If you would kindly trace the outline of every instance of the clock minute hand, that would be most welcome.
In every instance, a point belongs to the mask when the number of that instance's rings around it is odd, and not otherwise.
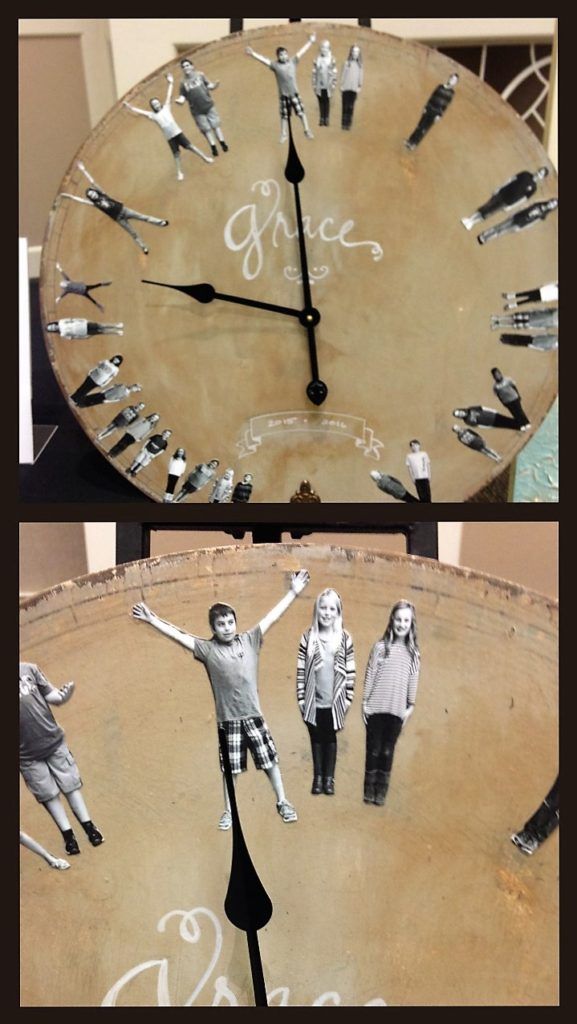
[[[217,292],[212,285],[206,283],[187,285],[178,285],[144,279],[140,279],[145,283],[175,289],[203,304],[207,304],[216,299],[233,303],[266,310],[297,318],[303,322],[303,311],[278,305]]]
[[[293,186],[295,202],[299,249],[305,308],[301,320],[307,331],[312,379],[307,386],[307,394],[310,400],[316,405],[322,404],[327,397],[328,389],[325,383],[320,379],[316,346],[315,325],[320,319],[318,311],[313,309],[301,205],[300,200],[299,184],[305,176],[305,171],[296,151],[293,139],[291,121],[290,116],[288,120],[289,138],[289,149],[285,172],[285,177]]]

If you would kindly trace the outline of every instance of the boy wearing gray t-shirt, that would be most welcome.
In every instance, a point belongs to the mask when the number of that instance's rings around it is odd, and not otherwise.
[[[284,822],[297,821],[297,812],[285,796],[276,747],[261,710],[258,691],[258,661],[264,635],[308,584],[310,576],[306,569],[292,574],[290,588],[283,598],[251,629],[242,633],[237,632],[236,613],[230,605],[218,603],[209,608],[209,622],[214,635],[209,639],[203,639],[188,633],[160,618],[143,602],[133,606],[133,616],[153,626],[166,636],[177,641],[193,653],[194,657],[205,665],[214,698],[218,726],[224,729],[233,779],[247,768],[247,750],[249,748],[256,768],[262,768],[267,775],[275,792],[277,810]],[[219,828],[225,830],[231,827],[232,821],[226,779],[224,785],[225,809],[219,821]]]

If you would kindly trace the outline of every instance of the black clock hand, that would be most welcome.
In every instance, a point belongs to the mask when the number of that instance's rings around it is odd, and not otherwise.
[[[220,748],[223,761],[224,773],[231,811],[233,838],[233,849],[230,879],[224,906],[227,917],[236,927],[246,932],[253,985],[256,1006],[268,1006],[261,958],[258,941],[257,931],[268,923],[272,915],[273,907],[252,863],[243,835],[236,800],[225,731],[220,726],[218,732]]]
[[[293,139],[290,115],[288,119],[289,141],[289,149],[285,172],[285,177],[293,186],[295,201],[301,271],[305,307],[303,311],[305,319],[303,324],[307,330],[312,378],[306,389],[309,399],[316,405],[322,404],[327,397],[328,389],[325,383],[320,379],[316,346],[315,325],[320,321],[320,314],[313,307],[308,268],[302,213],[300,200],[299,185],[305,175],[304,167],[301,163],[295,148]]]
[[[306,314],[312,313],[318,315],[317,310],[300,310],[232,295],[217,292],[212,285],[206,283],[187,285],[178,285],[141,279],[145,283],[175,289],[203,304],[207,304],[216,299],[233,303],[266,310],[294,317],[306,325]]]

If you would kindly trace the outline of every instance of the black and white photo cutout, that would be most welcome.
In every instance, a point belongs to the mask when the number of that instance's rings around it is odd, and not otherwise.
[[[312,73],[312,87],[319,106],[319,126],[329,127],[330,122],[330,109],[331,99],[335,90],[338,76],[338,70],[336,61],[332,52],[330,41],[325,39],[320,43],[318,53],[313,62]]]
[[[186,469],[186,452],[182,447],[178,447],[174,453],[169,463],[168,473],[163,500],[164,504],[174,501],[174,494],[177,482],[184,473]]]
[[[19,836],[20,844],[41,857],[47,862],[49,866],[57,870],[66,870],[70,868],[69,862],[62,858],[58,858],[50,853],[39,843],[20,829]]]
[[[332,588],[326,588],[316,598],[313,611],[312,624],[302,635],[299,642],[297,658],[296,691],[298,705],[309,734],[313,767],[312,794],[333,796],[335,792],[335,775],[337,755],[337,733],[343,729],[346,715],[353,700],[356,672],[353,639],[343,626],[343,610],[341,596]]]
[[[467,428],[462,428],[455,424],[452,428],[461,443],[472,450],[484,455],[496,462],[502,461],[502,456],[488,446],[482,436],[475,431]]]
[[[247,753],[249,749],[256,769],[264,769],[274,791],[277,811],[283,822],[297,822],[297,813],[285,794],[276,746],[261,710],[258,686],[258,665],[264,635],[288,608],[309,583],[308,570],[300,570],[291,574],[290,586],[283,598],[250,630],[238,634],[236,612],[231,605],[220,602],[212,605],[207,612],[212,633],[211,639],[203,639],[187,632],[160,618],[142,601],[131,610],[134,617],[152,626],[165,636],[179,643],[192,652],[195,659],[204,664],[213,692],[218,728],[224,730],[233,779],[247,769]],[[228,830],[232,824],[230,801],[223,773],[224,809],[217,826],[222,830]],[[222,755],[219,748],[221,770],[224,774]]]
[[[540,167],[536,172],[522,171],[512,177],[493,193],[493,195],[470,216],[461,218],[461,222],[468,231],[476,224],[487,219],[497,212],[503,210],[509,210],[522,203],[534,194],[539,184],[549,174],[548,167]]]
[[[420,441],[417,439],[412,439],[409,443],[410,449],[406,456],[405,463],[408,469],[411,479],[415,485],[420,502],[432,502],[430,481],[431,477],[431,462],[427,452],[421,450]]]
[[[366,729],[365,769],[363,798],[365,803],[383,806],[389,787],[396,743],[403,728],[414,710],[420,673],[420,652],[418,643],[415,605],[405,600],[400,600],[392,607],[384,634],[372,647],[366,668],[362,702],[362,714]]]
[[[130,465],[125,471],[130,476],[135,476],[166,450],[168,445],[168,441],[172,434],[172,430],[166,429],[159,434],[152,435],[147,441],[140,451],[135,457]]]
[[[503,309],[508,310],[516,309],[521,304],[531,303],[557,301],[559,296],[558,282],[551,282],[536,288],[515,292],[502,293],[502,297],[508,301]]]
[[[138,383],[131,384],[119,383],[108,388],[101,392],[88,394],[78,399],[75,404],[82,408],[96,406],[102,404],[109,404],[124,400],[132,394],[142,391],[142,385]]]
[[[483,245],[495,238],[506,234],[517,233],[535,226],[546,219],[548,215],[558,208],[558,198],[555,197],[545,201],[535,203],[528,207],[521,210],[508,219],[497,224],[481,233],[477,237],[478,244]]]
[[[223,475],[214,482],[209,499],[209,503],[225,503],[231,501],[234,483],[234,470],[229,467],[224,471]]]
[[[194,493],[204,487],[214,476],[219,465],[219,459],[213,459],[206,463],[197,464],[189,474],[180,490],[173,501],[180,502],[188,495]]]
[[[404,484],[397,478],[377,470],[373,470],[369,472],[371,477],[375,482],[377,487],[385,493],[400,501],[409,502],[418,502],[419,498],[407,490]]]
[[[123,361],[123,356],[118,354],[106,359],[102,360],[94,367],[89,372],[85,379],[75,391],[71,394],[70,398],[75,404],[79,404],[87,397],[89,393],[100,387],[103,387],[111,381],[118,373]]]
[[[341,128],[348,131],[352,128],[355,105],[358,96],[362,89],[364,81],[364,73],[362,52],[359,45],[353,44],[350,48],[347,58],[342,67],[339,86],[341,94]]]
[[[103,213],[125,230],[136,243],[145,255],[149,254],[149,250],[133,226],[129,221],[135,220],[161,227],[168,227],[168,220],[141,213],[126,206],[120,201],[111,197],[99,186],[81,161],[77,161],[77,166],[90,182],[90,187],[85,190],[86,198],[64,192],[60,193],[60,198],[66,198],[81,204],[91,206]]]
[[[220,81],[211,82],[204,73],[198,70],[190,59],[185,58],[180,61],[183,77],[180,84],[179,96],[175,101],[179,105],[188,102],[190,113],[198,129],[206,138],[210,148],[213,160],[219,155],[217,145],[218,140],[223,152],[227,152],[229,147],[225,140],[221,124],[221,120],[211,94],[220,85]]]
[[[122,410],[103,428],[98,432],[97,437],[101,441],[116,431],[128,426],[138,418],[140,413],[145,407],[144,401],[139,403],[127,406]]]
[[[231,499],[232,503],[245,503],[249,501],[253,490],[253,476],[250,472],[243,475],[242,481],[237,482],[234,488]]]
[[[512,346],[533,348],[542,351],[555,351],[558,347],[558,334],[542,334],[532,335],[504,333],[500,335],[500,342]]]
[[[559,790],[559,775],[544,800],[535,812],[524,825],[522,829],[512,835],[511,839],[521,852],[529,856],[533,854],[544,841],[552,834],[559,824],[560,803]]]
[[[424,108],[419,122],[414,130],[404,143],[405,147],[410,151],[414,150],[421,142],[436,122],[442,118],[453,99],[459,78],[458,73],[452,73],[446,83],[439,84],[429,98]]]
[[[152,431],[160,419],[160,415],[156,412],[145,417],[133,420],[128,426],[124,434],[113,446],[108,453],[111,457],[116,457],[126,450],[130,446],[136,442],[144,440]]]
[[[67,855],[80,855],[80,848],[61,798],[64,796],[92,846],[99,846],[105,839],[93,822],[81,792],[82,782],[77,764],[67,744],[64,731],[54,718],[51,707],[65,704],[73,696],[75,684],[71,681],[58,688],[54,687],[35,663],[19,662],[20,772],[27,788],[48,813],[59,829]]]
[[[518,421],[512,417],[508,417],[491,408],[480,405],[458,408],[453,410],[453,416],[463,420],[467,425],[491,428],[496,428],[520,430],[520,425]]]
[[[74,295],[87,298],[91,302],[103,313],[105,307],[90,294],[91,291],[101,287],[106,287],[111,285],[112,281],[103,281],[89,285],[82,281],[72,280],[64,270],[58,261],[55,265],[61,276],[60,284],[61,294],[56,296],[54,301],[56,306],[68,295]]]
[[[245,50],[246,54],[252,57],[267,67],[274,73],[278,89],[280,112],[281,129],[280,142],[285,142],[288,138],[288,120],[292,110],[301,121],[305,135],[309,140],[313,138],[302,101],[299,94],[296,73],[298,63],[316,40],[316,34],[312,33],[304,44],[292,58],[285,47],[279,46],[276,50],[276,59],[271,59],[258,53],[248,45]]]
[[[171,105],[174,82],[174,76],[170,73],[166,73],[168,86],[164,104],[156,97],[151,98],[149,102],[152,111],[146,111],[132,105],[124,100],[123,105],[134,114],[146,117],[159,127],[170,148],[175,163],[177,180],[180,181],[184,180],[180,157],[180,149],[188,150],[198,156],[207,163],[213,163],[213,157],[209,157],[191,143],[175,120],[171,110]]]
[[[558,308],[549,308],[526,311],[516,312],[507,314],[495,315],[491,316],[491,329],[511,328],[518,329],[543,329],[558,328],[559,324]]]
[[[493,390],[496,396],[503,405],[507,408],[518,425],[521,431],[526,431],[530,429],[531,424],[523,409],[521,401],[521,396],[515,381],[512,378],[504,376],[501,370],[497,367],[494,367],[490,370],[493,377]]]
[[[124,331],[124,323],[100,323],[81,318],[63,318],[56,321],[50,321],[45,326],[45,330],[49,333],[58,333],[63,339],[84,339],[97,335],[123,335]]]

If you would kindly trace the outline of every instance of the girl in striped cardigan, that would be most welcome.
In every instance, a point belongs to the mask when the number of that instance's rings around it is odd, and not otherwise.
[[[322,591],[316,599],[311,627],[301,637],[298,651],[296,684],[298,704],[310,735],[313,763],[313,794],[335,795],[334,780],[337,750],[336,733],[343,728],[345,717],[353,698],[355,675],[354,649],[352,638],[342,625],[342,602],[338,593],[330,588]]]
[[[409,601],[401,600],[393,606],[384,635],[372,648],[366,671],[363,696],[362,711],[366,729],[366,751],[364,789],[364,802],[383,806],[389,784],[395,745],[401,730],[413,711],[419,678],[420,656],[417,638],[415,608]]]

